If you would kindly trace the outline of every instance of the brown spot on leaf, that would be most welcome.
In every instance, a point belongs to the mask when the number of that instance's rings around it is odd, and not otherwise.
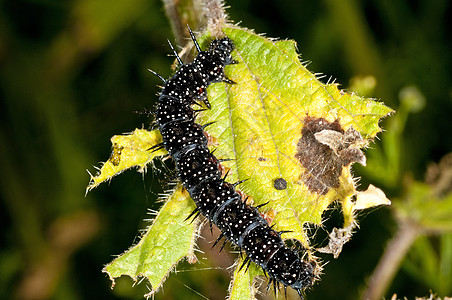
[[[266,220],[269,225],[272,224],[273,221],[275,216],[275,213],[273,209],[268,210],[270,211],[264,212],[260,212],[260,215]]]
[[[218,144],[218,139],[212,135],[211,136],[208,132],[204,131],[204,134],[207,138],[208,142],[208,146],[212,146],[217,147],[219,143]]]
[[[278,190],[283,190],[287,188],[287,181],[283,178],[276,178],[274,181],[274,188]]]
[[[121,156],[123,148],[125,147],[121,146],[119,146],[116,142],[113,146],[113,149],[111,154],[109,160],[114,166],[118,166],[121,160]]]
[[[360,134],[356,130],[351,127],[345,132],[337,120],[330,122],[323,118],[316,118],[307,116],[304,121],[304,126],[301,132],[301,138],[297,145],[297,152],[295,156],[305,169],[301,178],[310,191],[323,195],[329,192],[329,188],[339,188],[339,176],[341,175],[343,166],[347,166],[354,162],[358,162],[365,165],[365,156],[359,148],[364,142]]]

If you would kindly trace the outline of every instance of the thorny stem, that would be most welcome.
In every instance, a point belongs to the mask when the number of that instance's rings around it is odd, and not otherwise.
[[[195,32],[207,26],[214,36],[218,34],[217,29],[221,28],[221,24],[227,19],[227,14],[225,13],[224,0],[189,0],[185,1],[173,0],[163,0],[165,12],[171,25],[172,30],[175,36],[177,45],[185,45],[190,38],[187,28],[187,23]]]
[[[373,300],[382,299],[382,298],[390,283],[394,277],[404,257],[416,239],[421,234],[421,230],[416,226],[411,223],[405,221],[401,221],[397,232],[389,242],[382,257],[381,258],[376,268],[368,281],[368,286],[362,297],[363,300]]]
[[[187,29],[187,23],[193,28],[198,28],[202,15],[200,12],[199,0],[184,1],[184,6],[181,5],[181,1],[175,0],[163,0],[164,7],[167,17],[169,21],[176,40],[177,45],[184,45],[186,41],[189,37]]]

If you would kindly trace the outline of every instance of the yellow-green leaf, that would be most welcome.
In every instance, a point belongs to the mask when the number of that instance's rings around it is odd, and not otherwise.
[[[228,158],[233,160],[223,162],[223,167],[229,170],[227,181],[232,182],[248,179],[238,187],[254,205],[269,203],[261,209],[276,230],[285,231],[284,238],[298,239],[309,250],[310,246],[303,227],[305,223],[321,224],[322,213],[333,201],[338,200],[342,205],[344,217],[344,231],[352,233],[355,222],[354,211],[389,202],[381,191],[373,187],[365,192],[357,192],[350,168],[355,161],[365,165],[365,157],[361,149],[371,141],[381,129],[378,124],[379,120],[393,111],[381,103],[339,90],[337,84],[324,84],[300,62],[293,41],[275,41],[238,27],[225,27],[224,32],[235,44],[234,58],[238,63],[226,67],[226,75],[237,84],[215,83],[208,88],[208,98],[213,108],[199,114],[196,122],[203,124],[215,122],[206,128],[211,141],[209,147],[216,150],[215,155],[219,158]],[[161,284],[165,277],[182,257],[191,255],[196,227],[183,219],[195,208],[193,202],[182,197],[178,190],[163,207],[156,220],[139,244],[115,260],[105,268],[112,279],[125,273],[135,279],[139,276],[145,276],[150,280],[154,292]],[[88,189],[132,166],[137,166],[142,170],[155,156],[164,154],[164,150],[153,153],[147,149],[159,143],[161,138],[158,132],[137,131],[120,141],[113,138],[113,154],[97,176],[93,178]],[[248,272],[236,270],[230,288],[230,299],[250,299],[254,297],[253,278],[261,273],[253,263]],[[324,251],[338,255],[346,239],[335,239]],[[162,248],[162,244],[169,245],[167,238],[175,236],[175,229],[179,240],[186,241]],[[205,35],[198,40],[206,48],[208,39]],[[358,195],[358,206],[351,198]]]
[[[262,271],[254,265],[250,265],[247,271],[245,266],[241,269],[243,263],[243,259],[239,259],[237,266],[234,272],[229,291],[229,300],[255,299],[255,294],[257,290],[253,281],[255,276],[259,275],[263,275]]]
[[[380,130],[377,122],[392,111],[379,102],[343,92],[337,88],[337,84],[325,84],[318,80],[300,61],[293,41],[275,41],[241,28],[229,27],[224,29],[225,34],[236,44],[236,50],[233,54],[238,63],[226,67],[226,74],[238,84],[230,85],[224,83],[211,86],[209,90],[209,99],[212,105],[212,109],[203,113],[200,119],[202,123],[217,122],[208,127],[208,132],[216,138],[216,156],[223,158],[230,158],[234,160],[224,163],[230,170],[229,181],[249,179],[238,187],[251,197],[256,205],[271,201],[264,208],[273,218],[276,229],[292,231],[285,238],[294,238],[309,246],[302,225],[307,222],[321,224],[321,214],[335,200],[341,201],[345,207],[346,226],[354,223],[351,198],[356,192],[350,170],[351,163],[355,161],[366,162],[363,156],[342,167],[337,178],[338,184],[328,189],[327,193],[319,193],[306,186],[306,178],[312,171],[301,164],[297,156],[303,128],[309,118],[337,124],[343,131],[342,133],[331,130],[326,130],[323,137],[317,136],[317,142],[327,145],[335,151],[334,145],[342,146],[347,137],[357,133],[361,134],[361,139],[356,139],[355,151],[367,144]],[[287,183],[287,188],[279,190],[274,187],[274,180],[282,177]]]
[[[162,207],[152,224],[142,238],[139,243],[114,260],[103,269],[108,274],[114,285],[114,279],[123,275],[127,275],[136,281],[141,277],[146,277],[150,282],[152,287],[151,294],[155,293],[159,288],[173,267],[182,259],[186,257],[191,261],[195,261],[196,257],[194,256],[195,236],[198,226],[198,222],[191,222],[185,220],[196,207],[187,192],[180,187],[178,187],[173,194]]]
[[[87,192],[96,187],[101,183],[111,178],[132,167],[138,167],[140,172],[144,172],[148,163],[150,163],[153,159],[166,153],[166,151],[164,150],[151,151],[150,148],[162,142],[160,133],[158,130],[150,131],[143,129],[135,129],[132,133],[124,135],[116,135],[111,138],[112,148],[112,152],[108,161],[104,163],[95,176],[91,176],[91,181],[87,188]]]

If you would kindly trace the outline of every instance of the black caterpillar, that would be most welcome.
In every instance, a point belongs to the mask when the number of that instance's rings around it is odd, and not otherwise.
[[[215,244],[224,236],[247,255],[241,268],[252,261],[261,266],[270,279],[267,289],[273,284],[275,291],[280,282],[285,289],[289,286],[296,290],[302,299],[302,290],[312,285],[315,279],[315,262],[302,260],[296,252],[285,245],[281,237],[282,232],[278,232],[272,229],[258,211],[258,207],[247,205],[235,188],[236,184],[226,182],[219,168],[221,160],[217,159],[207,147],[208,140],[204,133],[204,126],[195,123],[196,111],[190,106],[203,102],[210,108],[206,88],[212,83],[221,82],[234,83],[224,75],[224,66],[236,63],[231,56],[235,44],[227,37],[213,40],[207,52],[201,50],[193,34],[189,28],[191,37],[199,53],[192,63],[184,64],[171,46],[181,66],[174,76],[165,81],[158,73],[164,83],[157,106],[156,120],[164,142],[153,148],[164,147],[176,162],[178,176],[198,207],[187,219],[200,213],[219,228],[222,232]]]

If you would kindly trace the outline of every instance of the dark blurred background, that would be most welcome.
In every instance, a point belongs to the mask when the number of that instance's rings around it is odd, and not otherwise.
[[[170,77],[172,60],[166,39],[174,40],[161,2],[156,0],[1,0],[0,5],[0,154],[1,185],[0,218],[0,299],[141,299],[147,288],[145,282],[133,287],[130,278],[120,278],[112,291],[107,276],[101,272],[104,265],[137,241],[149,208],[157,209],[161,204],[155,202],[156,196],[164,189],[169,175],[151,170],[144,176],[132,170],[93,190],[85,198],[85,188],[89,181],[87,169],[91,171],[109,156],[111,136],[150,125],[149,117],[135,112],[152,109],[157,98],[159,80],[146,70],[151,67],[165,77]],[[364,76],[371,76],[371,95],[397,110],[404,91],[412,91],[419,104],[403,117],[394,168],[383,168],[380,175],[368,175],[361,169],[356,171],[364,187],[370,182],[382,188],[390,199],[402,196],[405,176],[422,181],[428,164],[436,161],[452,150],[452,21],[452,2],[448,0],[428,0],[404,1],[378,0],[310,1],[228,0],[231,20],[270,37],[295,39],[303,60],[313,61],[308,68],[313,72],[321,72],[341,83],[341,88],[350,89]],[[360,214],[360,227],[337,261],[325,255],[323,260],[331,260],[325,267],[321,282],[308,292],[308,299],[358,299],[396,226],[389,207]],[[235,254],[198,254],[201,263],[194,266],[178,265],[178,274],[172,273],[156,299],[224,299]],[[432,290],[445,297],[451,290],[436,291],[433,285],[402,266],[385,296],[389,299],[394,292],[401,297],[425,296]],[[397,114],[382,122],[386,130]],[[200,239],[201,249],[210,251],[206,241]],[[215,239],[206,232],[206,240]],[[375,146],[367,152],[380,150]]]

